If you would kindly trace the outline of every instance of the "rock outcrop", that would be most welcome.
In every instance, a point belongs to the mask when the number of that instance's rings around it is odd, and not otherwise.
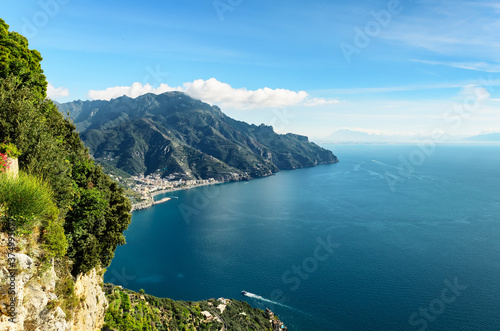
[[[71,316],[67,316],[61,307],[62,303],[68,298],[56,296],[56,283],[58,279],[53,262],[48,264],[37,264],[32,257],[22,253],[13,253],[9,256],[12,260],[7,259],[8,252],[7,248],[8,238],[5,233],[0,233],[0,252],[2,256],[0,268],[0,331],[19,331],[23,330],[38,331],[92,331],[99,330],[104,322],[104,317],[108,304],[102,288],[102,276],[94,269],[85,275],[79,276],[75,282],[74,293],[79,300],[78,305]],[[15,263],[15,273],[11,265],[7,264],[7,261]]]
[[[108,307],[108,302],[102,288],[103,279],[94,268],[88,274],[78,276],[75,286],[75,293],[77,297],[84,298],[81,303],[80,308],[75,314],[72,321],[73,331],[85,330],[92,331],[101,329],[104,323],[104,318],[106,310]]]

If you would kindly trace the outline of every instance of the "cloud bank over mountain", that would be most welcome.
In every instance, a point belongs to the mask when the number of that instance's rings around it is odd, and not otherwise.
[[[134,98],[148,93],[159,94],[166,92],[177,91],[181,91],[194,98],[223,107],[238,109],[272,108],[301,105],[310,107],[314,106],[339,103],[340,101],[336,99],[314,98],[304,91],[294,91],[286,89],[273,89],[266,87],[254,90],[250,90],[246,88],[235,88],[228,84],[221,82],[214,78],[207,79],[209,80],[198,79],[191,82],[184,83],[183,86],[173,87],[163,83],[156,88],[149,84],[144,85],[138,81],[129,86],[118,86],[112,87],[102,90],[89,90],[88,97],[92,100],[110,100],[124,95]]]

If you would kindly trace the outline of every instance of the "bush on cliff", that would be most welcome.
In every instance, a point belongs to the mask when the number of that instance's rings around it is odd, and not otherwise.
[[[17,178],[15,178],[4,173],[0,175],[0,206],[2,206],[2,213],[0,220],[3,229],[14,233],[14,235],[31,235],[35,228],[39,228],[40,238],[35,238],[41,240],[45,251],[46,257],[61,257],[65,255],[68,245],[60,219],[58,217],[59,212],[53,200],[53,194],[49,185],[34,176],[21,172]]]

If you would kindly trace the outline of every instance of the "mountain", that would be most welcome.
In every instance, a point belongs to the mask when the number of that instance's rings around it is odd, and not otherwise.
[[[489,133],[487,134],[481,134],[469,137],[470,138],[463,139],[465,140],[473,142],[500,142],[500,133]]]
[[[79,131],[82,139],[93,155],[100,162],[122,170],[130,174],[148,174],[159,172],[163,175],[174,175],[183,178],[200,179],[235,180],[255,178],[269,175],[283,169],[294,169],[338,162],[337,157],[330,151],[326,150],[311,142],[304,136],[293,134],[276,134],[271,126],[261,125],[251,125],[228,117],[217,107],[192,98],[181,92],[168,92],[160,95],[148,94],[133,99],[125,96],[107,101],[76,101],[62,104],[58,107],[62,113],[68,113]]]

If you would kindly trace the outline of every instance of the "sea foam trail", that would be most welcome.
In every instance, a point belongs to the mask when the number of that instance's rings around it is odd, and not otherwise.
[[[313,318],[313,316],[313,315],[300,310],[289,306],[282,303],[271,300],[263,297],[256,294],[250,293],[251,292],[246,292],[244,295],[251,298],[262,301],[267,302],[274,304],[276,304],[294,311],[298,312],[311,318]],[[314,318],[317,319],[315,316]]]
[[[289,306],[276,301],[271,300],[255,294],[248,292],[247,291],[244,295],[258,300],[267,302],[283,306],[284,307],[295,310],[297,310]]]

